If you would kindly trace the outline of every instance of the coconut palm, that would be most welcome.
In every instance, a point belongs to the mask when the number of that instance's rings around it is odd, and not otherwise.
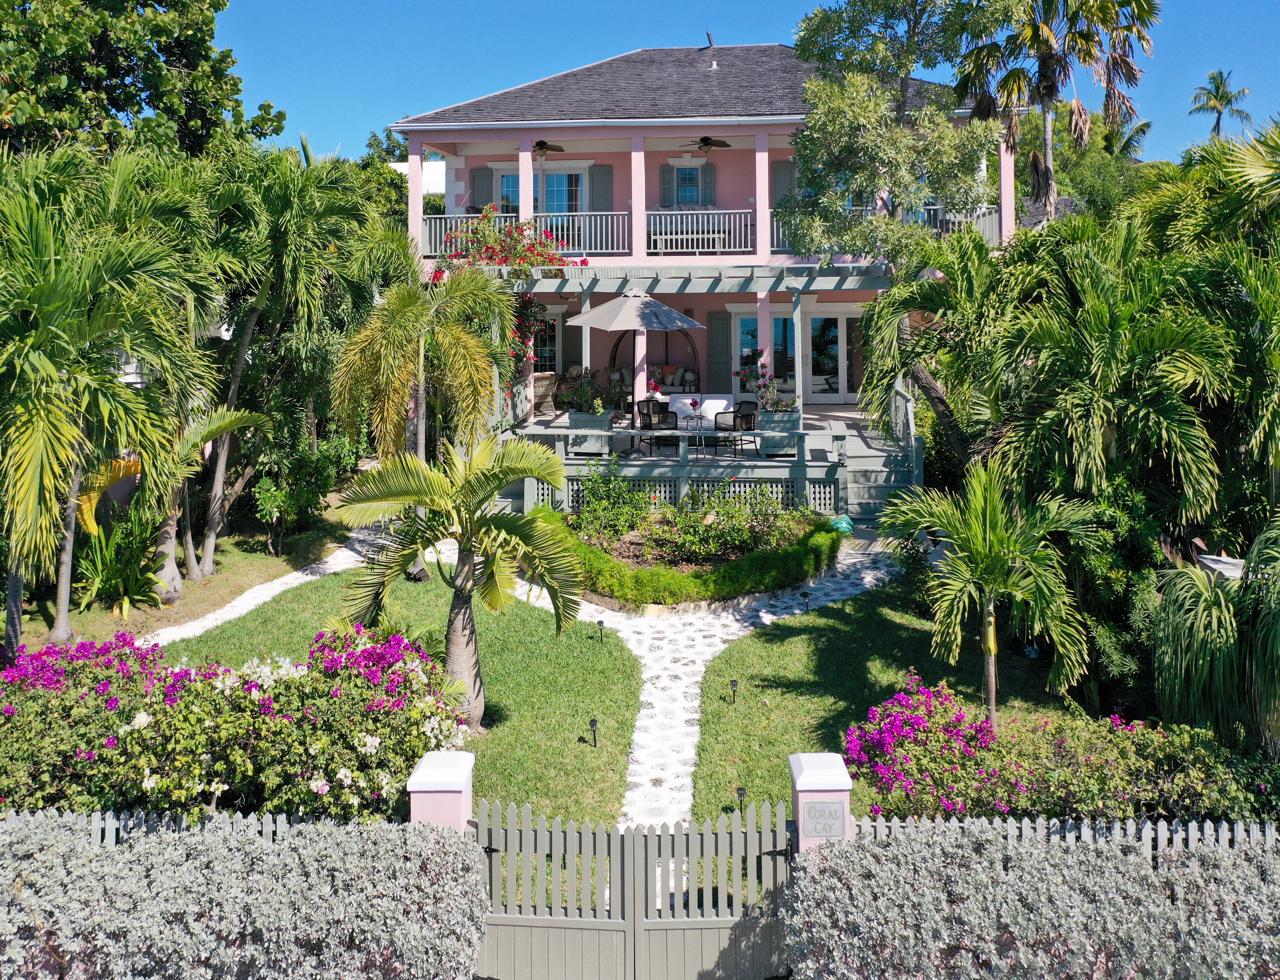
[[[61,152],[48,157],[34,156],[6,170],[0,191],[0,463],[7,484],[4,530],[8,537],[10,569],[28,578],[58,578],[54,640],[67,638],[77,499],[82,478],[98,461],[132,451],[145,462],[160,452],[168,416],[167,395],[203,378],[203,364],[175,317],[205,285],[172,241],[138,226],[119,227],[104,221],[103,200],[122,187],[122,172],[134,164],[126,155],[97,175],[89,158]],[[77,165],[92,176],[66,179]]]
[[[466,444],[477,436],[492,410],[495,396],[494,363],[497,353],[507,351],[514,326],[514,298],[502,283],[476,269],[463,268],[431,284],[405,283],[392,286],[348,341],[333,377],[333,398],[336,410],[354,424],[367,406],[379,455],[387,458],[405,447],[406,405],[415,403],[416,452],[420,460],[426,460],[426,422],[432,392],[446,414],[453,441]]]
[[[1152,125],[1150,121],[1141,121],[1128,124],[1122,123],[1115,127],[1107,127],[1103,137],[1103,147],[1106,153],[1113,157],[1134,161],[1139,159]]]
[[[517,438],[500,443],[493,436],[476,444],[468,455],[446,442],[439,465],[429,464],[406,452],[357,477],[343,493],[339,513],[349,526],[362,527],[395,519],[386,544],[370,562],[350,595],[352,619],[375,624],[392,582],[444,541],[454,541],[458,550],[457,563],[451,571],[437,559],[435,563],[444,584],[453,591],[445,642],[448,675],[465,683],[468,693],[465,713],[471,725],[479,726],[485,703],[472,598],[499,612],[515,601],[516,572],[520,570],[547,592],[559,631],[577,617],[581,591],[581,570],[577,557],[555,526],[536,515],[501,513],[495,501],[502,488],[526,479],[540,480],[562,490],[566,484],[563,463],[550,449]]]
[[[230,412],[236,410],[240,386],[253,342],[263,324],[276,331],[292,324],[306,328],[318,323],[324,315],[326,300],[334,283],[350,283],[358,277],[353,274],[353,246],[364,228],[375,221],[349,168],[336,160],[314,160],[305,142],[300,151],[284,150],[260,153],[247,162],[234,161],[239,182],[256,187],[262,253],[242,287],[246,298],[234,322],[234,352],[228,371],[224,407]],[[230,434],[225,434],[216,442],[214,467],[200,561],[201,575],[214,574],[217,541],[225,519],[225,486],[230,450]]]
[[[1227,116],[1247,127],[1252,124],[1252,116],[1240,107],[1249,94],[1249,88],[1232,89],[1230,83],[1232,71],[1213,70],[1209,74],[1205,85],[1198,86],[1193,94],[1192,105],[1189,114],[1205,114],[1214,116],[1214,123],[1210,133],[1213,138],[1221,138],[1223,118]]]
[[[863,386],[867,407],[885,425],[889,424],[894,388],[899,378],[908,377],[924,395],[937,418],[952,455],[963,464],[969,458],[969,428],[975,416],[989,418],[990,405],[984,394],[988,377],[999,372],[990,352],[1004,318],[1000,296],[1001,270],[983,237],[971,227],[950,236],[925,244],[910,267],[873,304],[867,318],[866,350],[867,370]]]
[[[1066,581],[1063,556],[1053,539],[1056,535],[1085,539],[1093,533],[1090,505],[1047,495],[1028,503],[1015,498],[998,466],[974,462],[967,471],[962,491],[956,495],[916,486],[889,501],[880,519],[880,531],[904,544],[913,544],[922,532],[942,540],[946,552],[931,572],[928,589],[935,620],[933,653],[953,664],[958,660],[965,622],[974,611],[981,615],[981,647],[985,662],[985,683],[988,717],[994,731],[996,726],[998,634],[997,609],[1007,602],[1012,625],[1053,643],[1054,659],[1048,680],[1052,690],[1063,691],[1078,680],[1086,670],[1088,649],[1084,625]]]
[[[1021,478],[1061,471],[1074,491],[1089,495],[1102,491],[1118,467],[1153,467],[1169,472],[1177,519],[1185,521],[1206,515],[1214,505],[1220,475],[1214,446],[1199,408],[1226,395],[1231,380],[1232,344],[1223,324],[1208,315],[1198,289],[1209,293],[1210,283],[1198,283],[1199,267],[1181,257],[1152,255],[1138,228],[1120,222],[1101,231],[1091,219],[1072,217],[1038,238],[1025,275],[1027,289],[1002,343],[1008,415],[997,449]]]
[[[958,64],[956,90],[962,100],[973,100],[975,116],[987,119],[1000,112],[1009,118],[1008,141],[1016,145],[1018,110],[1038,100],[1042,115],[1044,158],[1032,157],[1034,196],[1044,203],[1048,220],[1056,216],[1057,187],[1054,172],[1053,138],[1055,109],[1064,89],[1072,85],[1076,66],[1091,68],[1104,86],[1103,113],[1108,125],[1115,127],[1133,116],[1133,106],[1125,90],[1136,84],[1141,75],[1134,56],[1135,44],[1150,54],[1150,30],[1158,20],[1159,0],[1018,0],[1007,23],[996,32],[974,38]],[[1082,147],[1088,139],[1088,112],[1077,98],[1071,103],[1072,132]]]
[[[1156,690],[1164,716],[1211,727],[1223,739],[1234,742],[1242,734],[1247,742],[1260,743],[1273,753],[1280,749],[1280,517],[1276,517],[1256,540],[1245,559],[1243,577],[1235,581],[1191,564],[1165,573],[1162,582],[1163,597],[1154,652]]]

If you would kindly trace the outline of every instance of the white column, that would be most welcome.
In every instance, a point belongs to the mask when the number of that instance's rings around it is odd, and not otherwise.
[[[584,375],[590,376],[591,370],[591,356],[590,352],[591,334],[591,328],[584,324],[581,328],[581,349],[582,367]],[[587,285],[583,290],[581,296],[581,313],[587,313],[591,307],[591,286]]]
[[[764,365],[763,369],[772,372],[773,368],[773,326],[770,294],[766,291],[756,293],[757,339],[758,345],[762,351],[761,359]]]
[[[644,136],[631,137],[630,166],[631,210],[631,257],[637,259],[645,258],[647,251],[646,202],[646,185]]]
[[[804,403],[804,389],[807,372],[805,364],[809,345],[807,326],[804,321],[804,313],[802,307],[803,292],[797,288],[792,290],[792,310],[793,332],[795,340],[795,390],[797,411],[803,413]]]
[[[999,222],[1001,243],[1005,244],[1012,238],[1016,227],[1016,208],[1015,167],[1014,154],[1007,148],[1005,140],[1001,138],[999,145],[998,179],[999,183]]]
[[[525,137],[520,141],[518,153],[518,172],[519,194],[518,217],[520,221],[527,221],[533,217],[534,207],[533,180],[534,176],[531,138]],[[495,188],[495,199],[499,189]]]
[[[417,254],[421,259],[422,251],[423,219],[423,191],[422,142],[420,137],[410,134],[408,138],[408,159],[407,168],[408,190],[408,234],[417,243]]]
[[[755,233],[755,251],[757,260],[767,261],[772,252],[772,227],[770,201],[770,169],[768,153],[768,133],[759,132],[755,134],[754,211]]]

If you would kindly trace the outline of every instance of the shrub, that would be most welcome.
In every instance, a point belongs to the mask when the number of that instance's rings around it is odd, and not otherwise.
[[[908,675],[906,689],[868,710],[867,720],[847,731],[845,756],[854,779],[874,792],[873,815],[933,817],[937,815],[1010,816],[1200,817],[1242,819],[1275,813],[1269,766],[1234,755],[1203,731],[1182,726],[1154,727],[1113,716],[1105,721],[1079,718],[1005,722],[997,738],[985,717],[959,702],[944,683],[935,688],[923,687],[918,676]]]
[[[592,462],[581,482],[582,498],[578,513],[573,517],[573,529],[582,540],[612,544],[628,533],[641,527],[648,519],[651,509],[651,502],[647,491],[636,487],[627,479],[619,475],[617,457],[611,457],[606,466]]]
[[[157,589],[164,588],[158,574],[163,561],[156,552],[155,539],[159,524],[148,519],[138,505],[115,513],[107,529],[99,528],[97,534],[89,536],[87,547],[81,549],[78,563],[76,588],[80,594],[81,612],[97,601],[109,604],[113,613],[127,621],[130,610],[139,604],[157,607],[161,604]]]
[[[21,648],[13,666],[0,673],[0,737],[10,749],[0,756],[0,796],[6,806],[24,809],[53,807],[198,812],[217,808],[318,814],[343,818],[397,815],[406,809],[405,780],[424,751],[446,747],[457,739],[458,720],[448,702],[454,687],[430,655],[398,635],[380,639],[357,628],[346,634],[319,633],[305,662],[254,663],[235,671],[215,664],[195,667],[168,664],[159,646],[143,646],[123,632],[108,642],[46,647],[32,654]]]
[[[665,509],[654,528],[653,542],[661,558],[674,561],[705,562],[780,548],[793,542],[814,519],[808,511],[785,508],[764,486],[754,486],[744,492],[734,492],[733,479],[729,477],[710,493],[691,491],[677,506]]]
[[[455,833],[422,826],[384,824],[298,826],[276,843],[227,828],[136,835],[114,848],[92,847],[70,818],[0,821],[0,972],[9,977],[155,978],[297,978],[360,977],[411,978],[470,977],[485,928],[486,901],[480,848]]]
[[[1272,977],[1280,963],[1280,926],[1272,911],[1280,897],[1280,854],[1249,848],[1228,851],[1209,848],[1176,854],[1157,872],[1148,855],[1127,844],[1095,844],[1067,848],[1047,842],[1009,842],[996,830],[974,828],[927,828],[874,840],[868,836],[819,848],[800,857],[785,895],[784,917],[791,967],[799,978],[1008,976],[1013,977]]]
[[[687,572],[661,565],[638,567],[620,561],[598,547],[579,540],[566,528],[570,545],[583,564],[583,586],[592,593],[610,597],[629,607],[734,598],[789,587],[819,574],[835,563],[843,536],[827,522],[821,521],[792,544],[780,548],[755,552],[739,558]],[[543,508],[540,513],[548,520],[564,526],[564,515]]]

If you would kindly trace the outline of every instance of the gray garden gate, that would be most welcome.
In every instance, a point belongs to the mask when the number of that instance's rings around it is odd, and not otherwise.
[[[710,822],[624,829],[535,818],[530,810],[481,801],[471,828],[486,854],[490,910],[486,942],[476,971],[477,977],[505,980],[764,980],[786,974],[778,910],[790,866],[791,840],[783,805],[752,806]]]

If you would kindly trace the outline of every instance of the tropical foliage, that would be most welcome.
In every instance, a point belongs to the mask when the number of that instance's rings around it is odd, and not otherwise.
[[[1221,138],[1223,118],[1226,116],[1246,127],[1252,124],[1252,116],[1241,107],[1250,92],[1247,87],[1232,89],[1230,82],[1232,72],[1217,69],[1210,72],[1204,85],[1198,86],[1193,94],[1190,114],[1212,115],[1215,120],[1210,134],[1215,138]]]

